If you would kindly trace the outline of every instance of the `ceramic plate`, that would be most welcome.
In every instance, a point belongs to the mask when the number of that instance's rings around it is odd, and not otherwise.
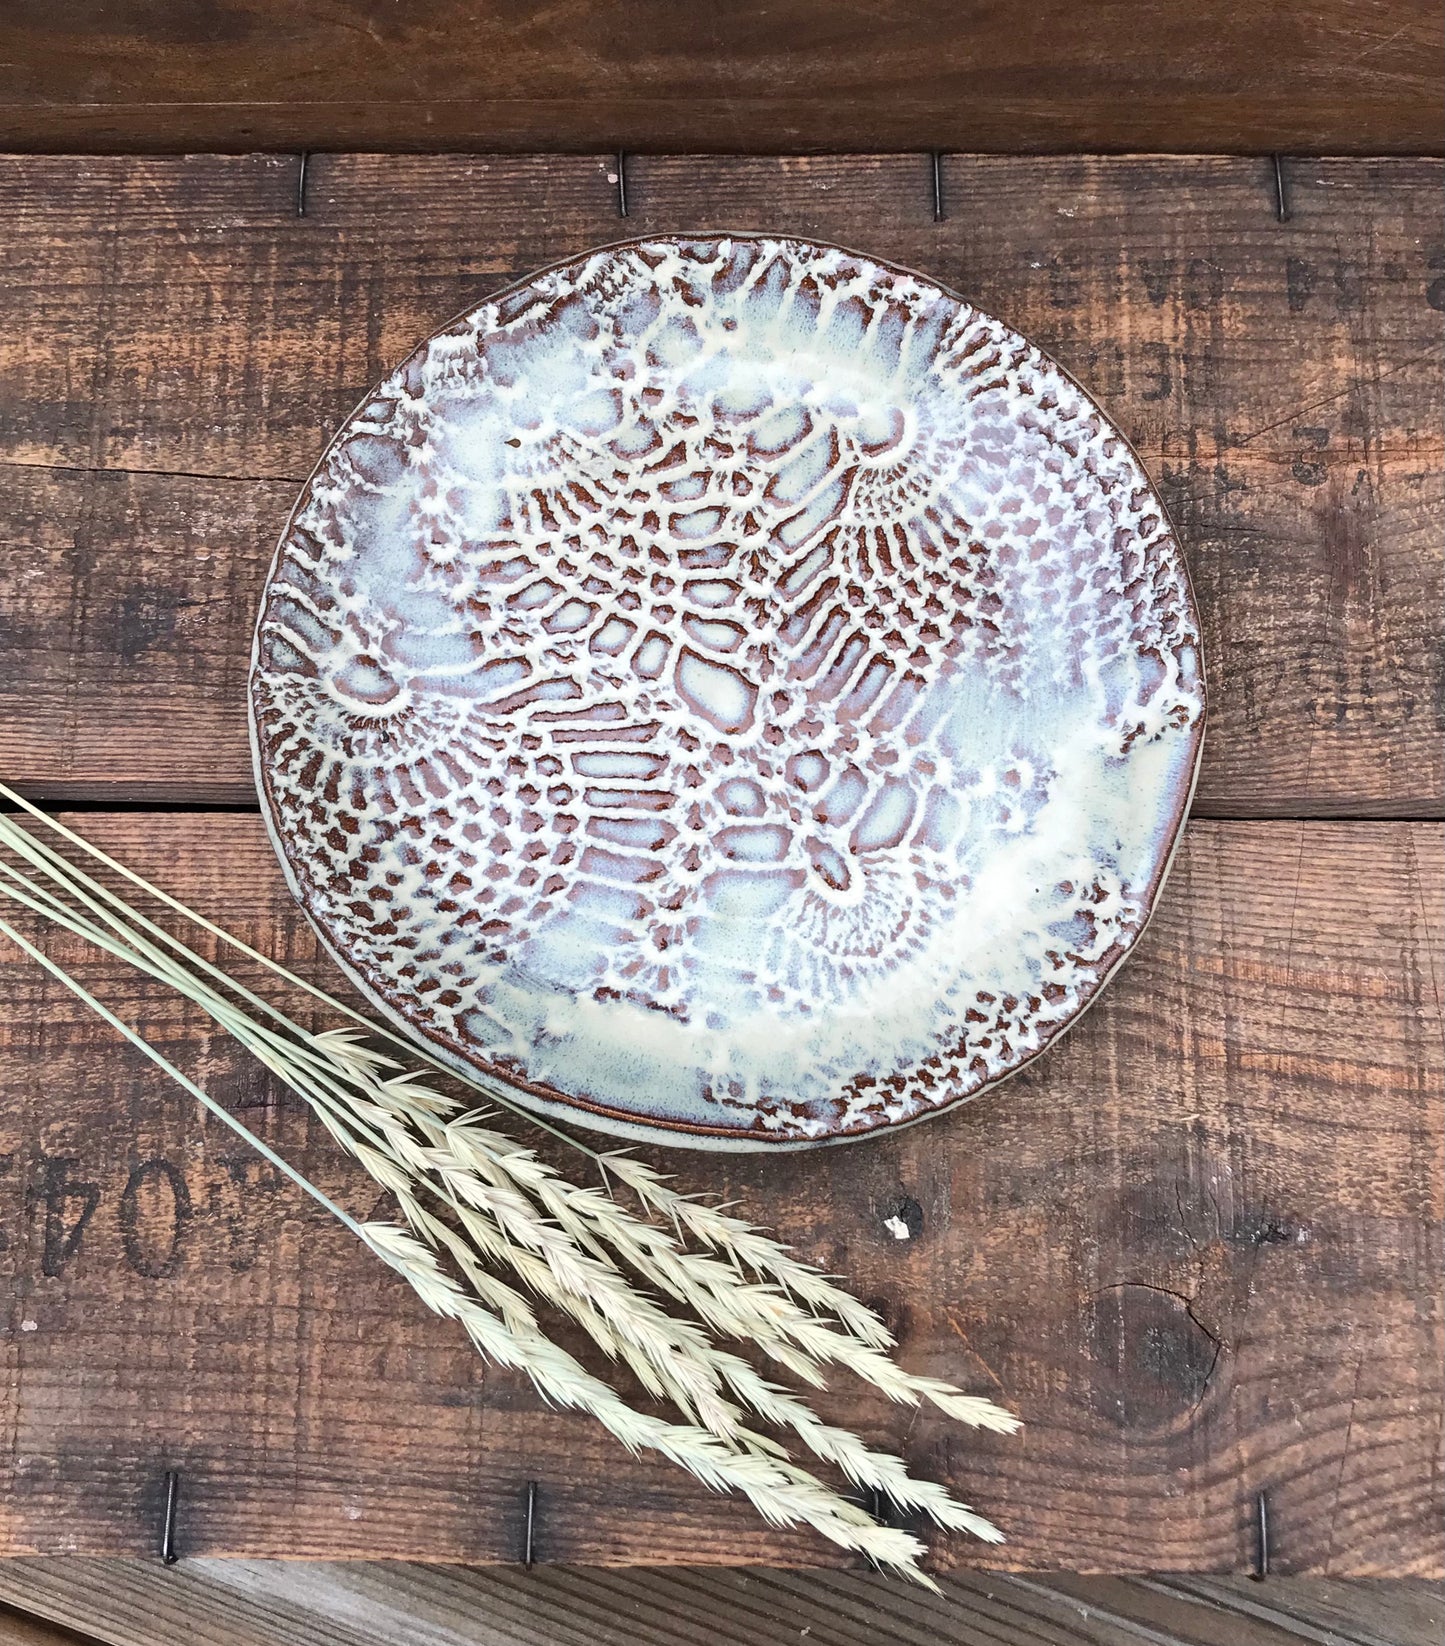
[[[966,1099],[1032,1059],[1085,1008],[1138,938],[1158,894],[1197,772],[1205,707],[1197,622],[1183,561],[1160,502],[1126,441],[1074,381],[1021,337],[920,276],[835,247],[755,235],[636,240],[575,259],[484,303],[428,340],[348,419],[306,487],[282,538],[260,608],[250,692],[259,792],[292,888],[337,960],[375,1003],[457,1064],[504,1075],[536,1109],[634,1137],[740,1149],[837,1140],[908,1122]]]

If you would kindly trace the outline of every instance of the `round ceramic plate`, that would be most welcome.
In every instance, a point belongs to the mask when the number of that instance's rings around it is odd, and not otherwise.
[[[907,1122],[962,1101],[1031,1060],[1084,1009],[1137,939],[1157,898],[1197,770],[1205,709],[1197,621],[1180,552],[1158,498],[1126,441],[1070,377],[1019,336],[922,277],[835,247],[749,234],[635,240],[564,263],[483,304],[427,341],[348,419],[305,488],[281,541],[262,600],[249,690],[259,789],[292,889],[339,962],[376,1004],[455,1064],[505,1076],[536,1109],[634,1137],[740,1149],[836,1140]]]

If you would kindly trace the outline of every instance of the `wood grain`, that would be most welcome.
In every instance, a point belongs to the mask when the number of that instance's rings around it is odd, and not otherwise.
[[[724,1193],[880,1304],[899,1332],[906,1364],[1009,1395],[1029,1422],[1020,1439],[975,1437],[836,1387],[827,1409],[961,1491],[1009,1531],[1002,1552],[935,1538],[939,1570],[990,1560],[1025,1568],[1240,1571],[1252,1562],[1254,1494],[1269,1491],[1276,1569],[1284,1573],[1429,1575],[1441,1573],[1442,1278],[1441,851],[1437,830],[1414,824],[1195,823],[1153,926],[1119,979],[1059,1049],[969,1109],[864,1147],[762,1160],[665,1156],[687,1184]],[[0,957],[1,1228],[9,1312],[0,1331],[0,1546],[11,1552],[145,1554],[157,1540],[164,1470],[182,1471],[181,1553],[516,1561],[527,1479],[539,1482],[538,1553],[545,1561],[813,1564],[828,1554],[807,1536],[769,1532],[738,1504],[710,1497],[667,1466],[630,1462],[586,1419],[548,1412],[522,1381],[485,1369],[384,1270],[13,953]],[[83,825],[100,843],[284,961],[320,964],[253,815],[97,815]],[[94,987],[333,1194],[364,1214],[376,1198],[311,1123],[180,1005],[91,960],[82,969]],[[903,1209],[922,1232],[900,1244],[884,1225]]]
[[[1038,0],[1022,22],[1015,10],[983,0],[859,0],[840,6],[805,0],[699,9],[655,0],[563,0],[541,8],[504,0],[461,6],[457,0],[353,0],[343,8],[289,6],[281,0],[80,0],[61,8],[24,0],[7,8],[7,47],[0,75],[0,142],[40,149],[459,148],[834,149],[845,143],[890,149],[969,148],[1013,152],[1071,149],[1364,152],[1437,152],[1442,140],[1438,91],[1440,11],[1423,0],[1279,0],[1249,8],[1227,0],[1162,0],[1145,7]]]
[[[0,277],[0,479],[7,551],[0,561],[0,744],[8,777],[49,798],[252,803],[242,692],[252,615],[270,553],[296,491],[327,439],[372,381],[452,313],[538,266],[628,233],[737,225],[852,242],[930,273],[1028,334],[1089,385],[1139,449],[1180,526],[1205,621],[1213,713],[1196,810],[1203,816],[1445,816],[1441,551],[1445,480],[1438,356],[1445,296],[1445,249],[1435,208],[1442,168],[1433,162],[1289,162],[1290,219],[1277,223],[1266,161],[949,158],[944,171],[945,222],[934,223],[927,163],[917,157],[812,159],[637,158],[628,167],[630,219],[619,220],[606,157],[423,158],[326,155],[311,160],[305,218],[295,216],[296,160],[277,156],[0,160],[0,211],[13,230]]]
[[[392,1646],[754,1646],[874,1646],[882,1639],[899,1646],[1139,1646],[1283,1646],[1302,1641],[1333,1646],[1437,1646],[1445,1621],[1445,1596],[1436,1585],[1283,1579],[1262,1588],[1246,1579],[1220,1579],[1185,1590],[1176,1580],[1015,1578],[1001,1572],[945,1578],[935,1598],[867,1574],[674,1569],[662,1570],[539,1569],[531,1573],[396,1563],[304,1563],[198,1560],[169,1571],[136,1559],[65,1561],[32,1558],[0,1562],[0,1596],[18,1606],[79,1629],[108,1646],[156,1646],[157,1641],[187,1640],[217,1646]],[[35,1645],[59,1646],[61,1637],[38,1636]]]
[[[0,1646],[77,1646],[80,1637],[68,1632],[64,1632],[36,1619],[14,1614],[7,1610],[0,1610]]]

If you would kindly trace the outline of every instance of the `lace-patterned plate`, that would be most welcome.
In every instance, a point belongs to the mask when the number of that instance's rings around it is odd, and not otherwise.
[[[1084,1009],[1137,939],[1154,904],[1187,807],[1202,742],[1204,699],[1197,620],[1181,555],[1161,505],[1128,444],[1070,377],[1015,333],[919,276],[834,247],[745,234],[635,240],[554,267],[446,326],[380,385],[332,441],[288,522],[262,600],[249,690],[259,790],[292,889],[335,957],[374,1002],[457,1064],[503,1074],[537,1109],[635,1137],[731,1148],[800,1145],[907,1122],[970,1097],[1033,1058]]]

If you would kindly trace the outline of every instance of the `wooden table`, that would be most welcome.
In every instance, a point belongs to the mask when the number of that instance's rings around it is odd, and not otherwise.
[[[837,1388],[829,1408],[997,1518],[1013,1568],[1243,1570],[1254,1560],[1257,1494],[1267,1492],[1275,1569],[1320,1574],[1440,1574],[1442,1413],[1441,690],[1442,452],[1437,363],[1445,283],[1436,161],[1286,161],[1283,222],[1268,159],[946,158],[938,223],[926,156],[630,160],[624,225],[609,156],[405,157],[312,156],[300,216],[295,156],[0,160],[0,466],[7,534],[0,569],[0,776],[60,807],[105,847],[291,965],[326,975],[261,833],[248,772],[242,690],[253,604],[288,505],[326,439],[373,379],[444,318],[527,270],[629,231],[761,226],[840,240],[927,271],[1029,335],[1095,389],[1162,487],[1186,546],[1203,613],[1213,706],[1203,774],[1182,854],[1154,925],[1099,1007],[1047,1058],[963,1112],[874,1144],[780,1160],[666,1158],[689,1185],[723,1192],[877,1301],[899,1330],[905,1363],[1009,1396],[1029,1421],[1018,1440],[981,1439]],[[829,1552],[809,1536],[778,1534],[664,1466],[632,1462],[585,1419],[548,1412],[523,1382],[489,1370],[371,1259],[10,951],[0,956],[0,1550],[134,1555],[155,1548],[166,1470],[181,1472],[181,1553],[516,1561],[527,1481],[538,1482],[537,1554],[572,1562],[819,1563]],[[366,1186],[299,1111],[187,1010],[57,942],[56,953],[332,1193],[367,1211]],[[936,1538],[938,1568],[978,1562],[979,1546]],[[884,1225],[899,1213],[918,1233],[900,1243]]]

